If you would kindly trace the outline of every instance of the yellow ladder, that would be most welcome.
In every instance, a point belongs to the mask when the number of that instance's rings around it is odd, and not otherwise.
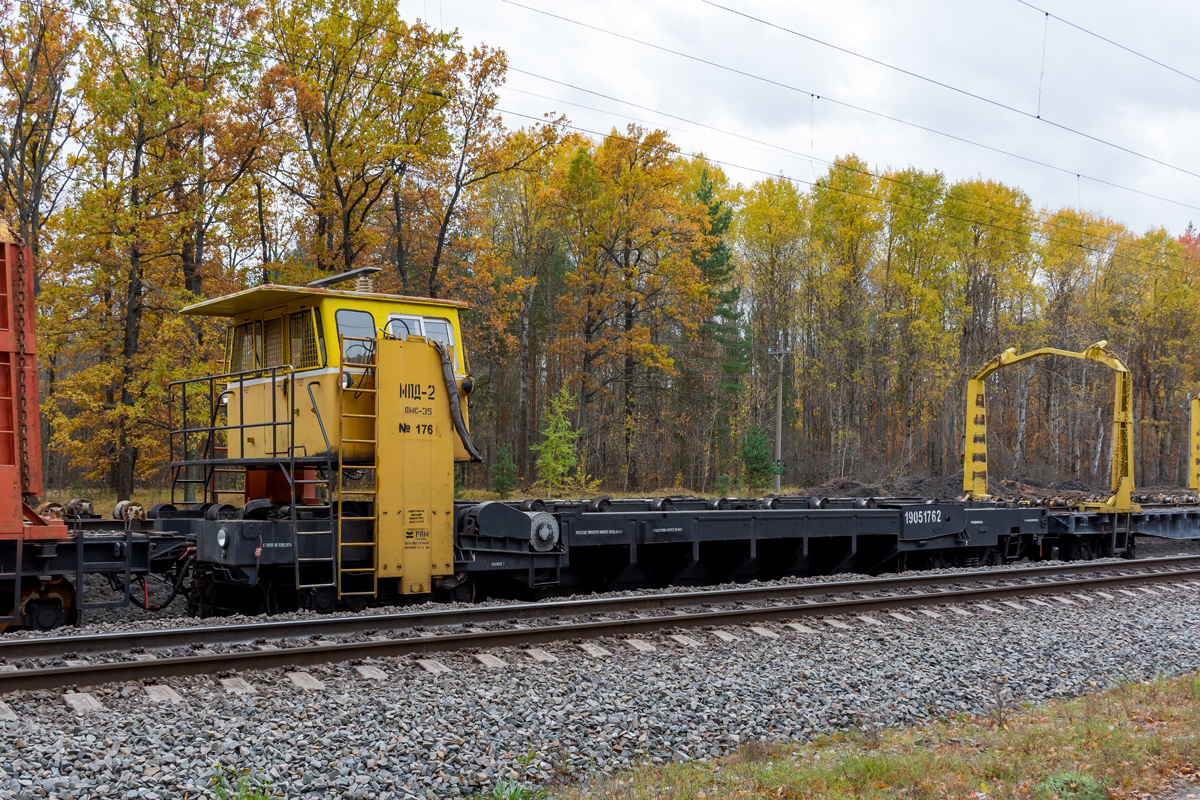
[[[349,386],[340,380],[341,396],[339,405],[341,438],[338,450],[336,551],[337,555],[338,597],[377,597],[379,554],[375,512],[378,486],[377,409],[375,381],[376,367],[372,340],[364,340],[372,343],[370,362],[355,364]],[[346,463],[347,445],[366,445],[371,451],[371,463]],[[370,438],[353,438],[345,436],[351,420],[369,420]],[[368,522],[369,538],[356,537],[349,542],[346,537],[344,525],[348,522]],[[366,473],[370,480],[370,489],[352,489],[346,487],[347,473],[356,471]],[[345,501],[370,503],[371,515],[346,515]],[[349,396],[369,399],[369,411],[347,412]]]

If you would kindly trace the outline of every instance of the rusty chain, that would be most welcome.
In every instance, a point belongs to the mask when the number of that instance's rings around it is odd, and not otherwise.
[[[21,471],[21,487],[22,495],[28,495],[31,487],[28,439],[28,401],[26,343],[26,282],[25,241],[17,231],[9,226],[18,247],[17,264],[15,279],[15,322],[17,353],[18,399],[18,443]]]

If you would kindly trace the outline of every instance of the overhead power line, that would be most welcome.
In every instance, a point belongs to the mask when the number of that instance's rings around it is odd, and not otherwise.
[[[858,168],[845,164],[839,164],[777,146],[764,143],[767,147],[775,149],[754,148],[764,152],[790,154],[796,157],[857,174],[882,182],[911,189],[915,192],[931,196],[930,199],[944,201],[948,199],[947,193],[952,187],[948,186],[940,192],[935,192],[924,187],[909,183],[891,174]],[[615,114],[615,112],[607,111],[593,107],[541,94],[508,87],[509,89],[523,94],[604,114]],[[985,202],[974,201],[959,196],[955,201],[995,214],[998,208]],[[1083,237],[1095,235],[1085,229],[1070,225],[1057,224],[1056,229],[1064,233],[1075,234]],[[1125,241],[1125,247],[1136,252],[1153,254],[1153,252],[1142,246]],[[1020,211],[1016,209],[1003,209],[1002,212],[1007,218],[1020,219]],[[655,125],[655,123],[620,114],[616,115],[638,124]],[[758,140],[729,133],[729,135],[747,139],[752,142],[760,142]],[[700,123],[691,123],[720,132],[725,132]],[[876,198],[881,202],[891,204],[892,201],[882,198]],[[806,185],[811,186],[815,183],[805,181]],[[569,125],[570,129],[583,130]],[[682,118],[677,118],[687,122],[691,122]],[[760,174],[777,174],[763,172]],[[736,168],[747,168],[730,165]],[[622,140],[626,137],[616,137]],[[638,108],[644,108],[634,104]],[[511,114],[515,112],[505,112]]]
[[[817,99],[822,99],[833,104],[940,136],[1006,155],[1014,154],[918,123],[804,89],[781,81],[625,34],[511,0],[500,0],[510,5],[623,40],[699,63]],[[1034,120],[1038,120],[1069,133],[1192,177],[1200,178],[1198,173],[1099,137],[1009,106],[977,96],[971,95]],[[778,27],[757,18],[751,19]],[[940,84],[952,89],[949,85]]]
[[[939,210],[935,211],[840,187],[828,186],[831,190],[880,203],[988,228],[1021,235],[1022,231],[987,221],[958,216]],[[47,0],[39,0],[32,5],[71,14],[95,22],[124,28],[129,31],[159,35],[179,41],[198,42],[198,38],[158,29],[142,30],[129,23],[107,17],[100,17],[73,9],[57,6]],[[614,133],[602,133],[561,122],[548,122],[545,118],[496,107],[499,113],[531,120],[539,124],[551,124],[602,138],[609,138],[638,143]],[[818,181],[808,181],[730,162],[714,159],[698,154],[694,157],[719,166],[742,170],[771,177],[780,177],[798,184],[813,187],[818,185]],[[1107,250],[1052,238],[1047,234],[1030,230],[1028,235],[1065,246],[1076,247],[1100,255],[1110,255]],[[350,67],[345,73],[347,78],[371,84],[405,88],[396,82],[365,75]],[[1191,272],[1175,269],[1164,264],[1126,256],[1128,261],[1193,277]],[[257,46],[275,54],[277,61],[304,70],[306,66],[290,60],[282,52],[259,41]],[[249,56],[249,51],[224,42],[206,42],[217,49]],[[253,44],[235,36],[230,38],[248,46]],[[1185,263],[1196,263],[1190,258],[1180,256]],[[667,145],[674,152],[678,152],[678,147]],[[146,10],[136,6],[141,12]]]
[[[823,184],[824,188],[884,205],[915,211],[946,220],[951,220],[1018,235],[1026,235],[1066,247],[1073,247],[1106,257],[1115,254],[1107,249],[1092,247],[1076,242],[1056,239],[1047,233],[1033,230],[1024,231],[984,220],[960,216],[938,209],[933,210],[846,188]],[[769,177],[782,179],[811,188],[822,185],[820,181],[810,181],[706,156],[702,154],[693,154],[694,158],[717,166],[747,171]],[[635,144],[643,142],[613,132],[603,133],[564,122],[551,122],[555,126],[606,139],[613,139]],[[1198,277],[1193,272],[1125,255],[1125,260],[1192,278]],[[547,124],[543,118],[503,108],[497,108],[500,113]],[[1148,252],[1146,248],[1127,242],[1118,242],[1116,246]],[[1180,261],[1200,267],[1200,262],[1181,254]],[[673,145],[659,145],[677,152],[678,148]],[[1083,231],[1073,230],[1085,236],[1090,235]]]
[[[530,71],[510,66],[509,71],[527,76],[655,114],[777,150],[796,157],[832,166],[830,161],[763,140],[724,129],[654,108],[622,99],[618,97],[589,89]],[[1200,212],[1200,206],[1148,192],[1111,181],[1080,173],[1074,170],[1012,154],[1006,154],[1069,176],[1088,180],[1097,184]],[[560,102],[565,101],[543,96],[544,99]]]
[[[782,154],[831,167],[836,166],[834,162],[768,142],[642,105],[623,100],[615,96],[593,91],[515,67],[510,67],[511,71],[559,85],[686,123],[763,146],[756,149]],[[929,193],[928,189],[907,182],[887,173],[840,164],[839,168],[880,181],[907,188],[922,193]],[[541,94],[507,87],[511,90],[543,99],[600,113],[619,116],[639,124],[654,125],[658,124],[625,115]],[[997,209],[986,203],[957,198],[959,202],[994,213]],[[1059,230],[1083,236],[1093,235],[1086,230],[1069,225],[1058,225]],[[1117,187],[1186,207],[1198,208],[1178,201],[1173,201],[1126,187]],[[1126,244],[1132,249],[1139,252],[1149,252],[1143,247]],[[947,199],[944,191],[938,194],[939,199]],[[1020,212],[1006,210],[1005,213],[1015,215]]]
[[[577,86],[530,71],[509,67],[510,71],[522,74],[670,118],[781,151],[794,156],[832,166],[832,162],[767,142],[637,104]],[[1200,207],[1081,173],[1070,169],[992,147],[972,140],[962,139],[973,145],[1012,157],[1068,175],[1073,175],[1078,180],[1082,178],[1098,184],[1187,208],[1200,211]],[[355,25],[362,24],[369,28],[399,36],[415,37],[412,30],[398,31],[392,28],[352,17],[330,8],[329,13]],[[567,101],[540,95],[543,99],[573,105],[600,113],[607,113],[596,109]],[[864,172],[872,177],[916,188],[877,173]],[[416,37],[419,40],[429,42],[428,38]]]
[[[1048,18],[1053,19],[1067,26],[1137,57],[1167,70],[1193,82],[1200,83],[1200,78],[1163,62],[1135,49],[1093,31],[1024,0],[1015,0],[1020,4],[1034,10]]]

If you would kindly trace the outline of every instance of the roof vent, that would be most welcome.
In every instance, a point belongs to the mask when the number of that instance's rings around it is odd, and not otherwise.
[[[355,280],[355,291],[368,292],[374,291],[372,274],[383,270],[379,266],[367,266],[308,282],[307,286],[313,288],[329,288],[335,285],[351,280]]]

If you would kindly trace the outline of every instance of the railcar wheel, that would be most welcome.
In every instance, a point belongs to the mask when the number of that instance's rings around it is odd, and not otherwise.
[[[469,577],[461,583],[453,589],[453,599],[457,602],[472,603],[477,601],[477,583]]]
[[[300,597],[300,604],[303,608],[320,613],[330,613],[336,609],[337,603],[336,593],[330,586],[306,590]]]
[[[1095,559],[1095,554],[1092,542],[1085,540],[1073,542],[1069,549],[1069,558],[1066,560],[1077,560],[1084,561]]]
[[[78,618],[78,612],[75,601],[75,592],[73,587],[67,580],[59,580],[43,584],[37,588],[27,586],[23,588],[17,623],[0,624],[0,632],[12,627],[41,631],[47,631],[70,624],[74,624]],[[12,584],[7,584],[7,594],[0,589],[0,601],[6,606],[5,613],[11,608],[12,596]]]
[[[60,601],[56,600],[31,600],[24,607],[24,619],[25,627],[31,630],[44,631],[49,631],[62,626],[66,624],[67,614]]]

